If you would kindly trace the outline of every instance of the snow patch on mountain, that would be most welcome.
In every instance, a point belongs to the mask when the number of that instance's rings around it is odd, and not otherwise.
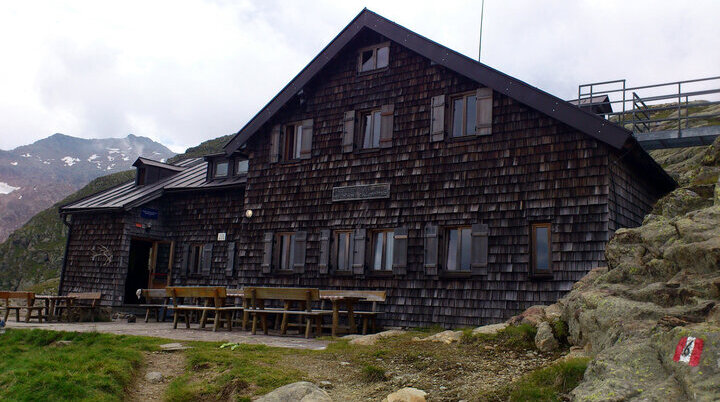
[[[96,159],[100,157],[96,154],[92,154],[87,160],[89,162],[91,162]]]
[[[76,163],[80,161],[80,159],[69,156],[66,156],[60,159],[68,166],[72,166]]]
[[[20,187],[15,187],[8,184],[4,182],[0,182],[0,194],[8,194],[16,190],[20,189]]]
[[[25,158],[28,158],[32,156],[31,154],[27,153],[20,155]]]
[[[18,164],[18,162],[14,161],[15,162],[11,162],[9,163],[13,166],[17,166]]]

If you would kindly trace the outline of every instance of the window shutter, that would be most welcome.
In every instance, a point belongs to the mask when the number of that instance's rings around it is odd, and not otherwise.
[[[480,275],[487,275],[488,255],[488,224],[473,224],[471,231],[471,269],[473,274]]]
[[[202,262],[203,260],[202,271],[202,275],[208,275],[211,273],[212,259],[213,243],[208,243],[203,246]]]
[[[381,116],[380,137],[379,144],[381,148],[392,147],[393,130],[394,104],[389,105],[383,105],[381,108]]]
[[[493,92],[491,88],[484,87],[486,88],[479,88],[476,93],[476,135],[489,135],[492,131],[492,119],[493,97]]]
[[[307,232],[303,231],[295,232],[293,245],[294,249],[294,253],[293,270],[296,273],[304,273],[305,267],[307,236]]]
[[[407,271],[407,259],[408,237],[408,231],[407,227],[399,227],[394,230],[393,258],[392,267],[393,273],[396,275],[405,275]]]
[[[279,161],[281,136],[281,125],[274,125],[271,131],[270,163],[276,163]]]
[[[321,231],[320,238],[320,252],[319,261],[318,265],[320,274],[327,274],[329,270],[330,239],[331,235],[331,231],[326,229]]]
[[[345,112],[343,126],[343,153],[352,152],[354,148],[355,121],[355,110]]]
[[[445,125],[445,95],[439,95],[431,98],[431,118],[430,137],[431,142],[441,141],[444,139]]]
[[[227,243],[227,252],[226,269],[226,273],[225,271],[226,276],[233,276],[234,272],[235,247],[235,243],[234,242],[231,242]]]
[[[266,232],[264,236],[264,250],[263,261],[261,266],[262,270],[262,273],[270,273],[272,268],[273,256],[273,252],[274,232]]]
[[[426,274],[434,276],[438,274],[438,226],[431,224],[426,224],[425,228],[424,249],[424,262]]]
[[[302,122],[302,135],[301,142],[300,159],[308,159],[311,157],[312,149],[313,125],[313,119],[307,119]]]
[[[357,229],[354,231],[353,244],[353,260],[352,265],[353,273],[360,275],[364,274],[365,268],[365,257],[366,229]]]
[[[182,250],[182,256],[181,273],[182,275],[187,277],[189,273],[188,271],[189,267],[190,253],[190,247],[188,244],[184,244]]]

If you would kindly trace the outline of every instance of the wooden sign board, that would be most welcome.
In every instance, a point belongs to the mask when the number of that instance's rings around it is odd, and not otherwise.
[[[347,186],[339,187],[334,187],[332,191],[332,202],[361,200],[390,198],[390,183],[381,183],[381,184]]]

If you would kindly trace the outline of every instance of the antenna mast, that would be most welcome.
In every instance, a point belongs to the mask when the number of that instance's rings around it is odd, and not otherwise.
[[[480,36],[478,54],[478,60],[480,63],[481,59],[482,41],[483,20],[484,14],[484,0],[482,0],[481,7],[481,11],[480,32]]]

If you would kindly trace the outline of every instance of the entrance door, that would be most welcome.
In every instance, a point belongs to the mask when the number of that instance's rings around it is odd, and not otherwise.
[[[137,239],[133,238],[131,242],[129,256],[128,274],[125,287],[125,295],[124,302],[127,304],[134,304],[139,302],[136,293],[137,289],[156,288],[164,288],[169,284],[172,264],[172,257],[174,246],[173,242],[142,239]]]
[[[170,282],[170,276],[172,264],[172,259],[174,244],[173,242],[154,242],[151,255],[151,260],[148,285],[149,288],[165,288]]]
[[[128,275],[126,281],[124,302],[127,304],[135,304],[139,302],[136,294],[137,289],[147,288],[150,269],[151,256],[153,247],[153,242],[144,240],[132,239],[130,246],[129,254]]]

